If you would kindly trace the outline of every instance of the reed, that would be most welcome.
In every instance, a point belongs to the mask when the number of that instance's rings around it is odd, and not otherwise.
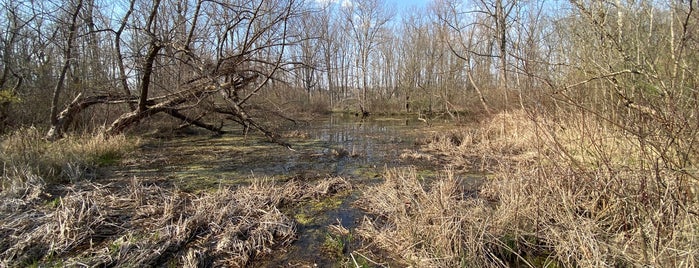
[[[692,267],[699,263],[699,199],[699,182],[695,162],[681,159],[699,159],[691,150],[683,150],[680,146],[691,143],[692,137],[679,135],[672,137],[663,132],[647,133],[643,137],[614,125],[578,114],[559,116],[529,114],[520,111],[497,116],[475,128],[438,134],[423,142],[423,153],[429,153],[452,167],[479,165],[481,170],[491,174],[474,199],[461,199],[452,175],[443,176],[430,184],[423,182],[413,172],[387,171],[385,183],[367,190],[364,196],[368,211],[376,217],[364,222],[365,237],[407,262],[420,266],[512,266],[552,266],[575,267],[626,266]]]
[[[281,212],[280,208],[308,199],[325,197],[346,189],[350,186],[343,178],[331,178],[315,184],[292,181],[281,184],[265,179],[258,179],[250,185],[237,188],[222,188],[211,191],[194,194],[166,188],[134,178],[126,185],[107,185],[85,181],[77,182],[68,187],[63,195],[49,202],[36,201],[25,205],[24,209],[0,212],[0,267],[18,267],[30,265],[53,266],[110,266],[127,267],[160,266],[168,265],[190,267],[198,266],[239,267],[249,265],[252,260],[270,254],[294,241],[296,234],[296,224],[294,220]]]

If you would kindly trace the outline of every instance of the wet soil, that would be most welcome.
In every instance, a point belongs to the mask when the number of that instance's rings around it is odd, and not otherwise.
[[[329,199],[312,201],[285,208],[285,213],[297,219],[298,239],[291,246],[264,260],[259,260],[254,266],[281,267],[326,267],[341,266],[347,259],[346,253],[358,244],[354,241],[343,246],[342,256],[331,254],[325,249],[329,235],[328,226],[339,224],[350,230],[356,227],[364,216],[364,212],[352,205],[365,186],[381,182],[385,169],[397,167],[415,167],[419,174],[426,178],[433,177],[444,168],[438,164],[424,159],[400,158],[401,153],[419,150],[417,141],[436,132],[452,128],[452,123],[446,122],[428,125],[411,117],[371,117],[362,119],[351,115],[333,115],[313,119],[304,123],[277,125],[277,129],[292,145],[291,149],[269,142],[261,135],[254,133],[244,134],[241,128],[230,126],[230,134],[215,136],[205,133],[182,133],[172,136],[147,138],[141,148],[117,167],[113,167],[109,172],[109,177],[114,180],[136,177],[140,180],[151,180],[187,191],[205,191],[222,187],[234,187],[261,178],[278,181],[297,180],[312,181],[338,176],[343,177],[353,185],[353,190],[335,196]],[[460,176],[470,176],[466,181],[478,181],[477,177],[463,172]]]

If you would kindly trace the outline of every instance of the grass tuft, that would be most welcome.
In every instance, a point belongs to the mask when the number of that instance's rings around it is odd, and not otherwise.
[[[92,171],[96,166],[114,164],[123,156],[133,151],[138,144],[139,140],[120,135],[108,137],[101,134],[94,135],[70,136],[55,142],[48,142],[43,137],[43,133],[36,128],[30,127],[17,130],[2,137],[0,157],[5,168],[4,173],[3,188],[14,179],[22,180],[21,173],[31,172],[49,183],[73,181],[84,178],[89,178]],[[25,170],[18,174],[14,170]]]
[[[391,170],[387,172],[385,183],[368,189],[363,198],[364,206],[373,216],[362,223],[362,236],[414,266],[526,266],[583,267],[618,266],[691,267],[699,266],[699,183],[696,162],[696,150],[687,149],[695,137],[681,133],[646,132],[641,135],[630,130],[579,115],[552,116],[534,115],[518,111],[498,116],[473,128],[438,134],[424,141],[422,153],[429,153],[450,166],[477,167],[491,174],[475,198],[464,199],[453,176],[447,174],[431,183],[423,182],[413,171]]]
[[[141,182],[134,178],[131,182],[125,185],[104,185],[94,182],[80,181],[67,188],[61,197],[50,202],[36,202],[25,204],[24,210],[6,211],[0,216],[0,250],[0,266],[9,267],[36,264],[40,265],[141,267],[146,266],[189,266],[239,267],[249,265],[252,260],[271,253],[275,250],[291,243],[296,238],[296,222],[281,212],[278,208],[312,198],[321,198],[350,187],[344,179],[335,178],[313,185],[292,181],[281,184],[262,179],[236,189],[226,188],[195,194],[164,188],[154,184]]]
[[[487,225],[491,220],[485,205],[481,200],[464,199],[460,180],[451,173],[443,174],[429,184],[416,175],[416,169],[391,169],[386,172],[384,183],[367,189],[360,201],[361,206],[376,217],[364,219],[357,231],[362,238],[373,242],[382,250],[397,255],[393,257],[417,267],[481,267],[490,263],[487,257],[487,247],[483,225]]]

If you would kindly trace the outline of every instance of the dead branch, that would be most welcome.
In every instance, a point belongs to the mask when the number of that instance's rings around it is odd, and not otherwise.
[[[220,129],[223,127],[217,127],[213,125],[200,121],[201,117],[199,118],[191,118],[186,115],[181,113],[176,109],[169,109],[164,111],[166,112],[166,113],[185,122],[186,125],[194,125],[198,127],[206,129],[216,133],[217,134],[223,134],[227,132]]]
[[[54,141],[61,138],[66,127],[72,123],[76,115],[92,105],[106,103],[123,103],[135,101],[136,97],[132,96],[110,95],[104,95],[83,97],[81,93],[56,117],[56,122],[52,125],[45,138],[50,141]]]

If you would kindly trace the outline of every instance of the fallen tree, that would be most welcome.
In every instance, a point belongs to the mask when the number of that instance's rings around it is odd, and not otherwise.
[[[184,125],[191,125],[224,135],[223,124],[214,124],[206,121],[206,115],[218,114],[249,129],[257,130],[263,133],[273,142],[289,146],[248,114],[248,102],[260,91],[268,87],[270,81],[277,80],[276,73],[285,66],[284,48],[292,44],[287,34],[287,23],[297,15],[299,4],[295,1],[279,1],[257,0],[240,5],[211,2],[197,1],[193,11],[179,14],[159,13],[165,3],[154,1],[143,25],[129,19],[134,9],[133,3],[122,21],[122,25],[115,32],[115,50],[120,68],[113,92],[100,93],[83,90],[59,113],[52,112],[50,129],[45,138],[52,141],[62,138],[67,128],[79,114],[96,105],[128,105],[129,109],[108,123],[104,133],[110,135],[118,134],[157,114],[166,114],[182,121]],[[121,50],[121,35],[124,29],[131,29],[134,36],[139,36],[148,41],[142,48],[126,56]],[[137,70],[137,79],[129,80],[126,76],[124,58],[137,57],[127,69]],[[169,30],[164,24],[181,22],[188,27],[186,31],[173,26]],[[83,6],[77,4],[71,14],[78,14]],[[203,13],[218,14],[222,16],[199,16]],[[65,57],[65,66],[70,66],[69,57]],[[55,90],[56,100],[61,91]],[[77,21],[70,23],[75,29]],[[72,52],[68,46],[66,54]]]

